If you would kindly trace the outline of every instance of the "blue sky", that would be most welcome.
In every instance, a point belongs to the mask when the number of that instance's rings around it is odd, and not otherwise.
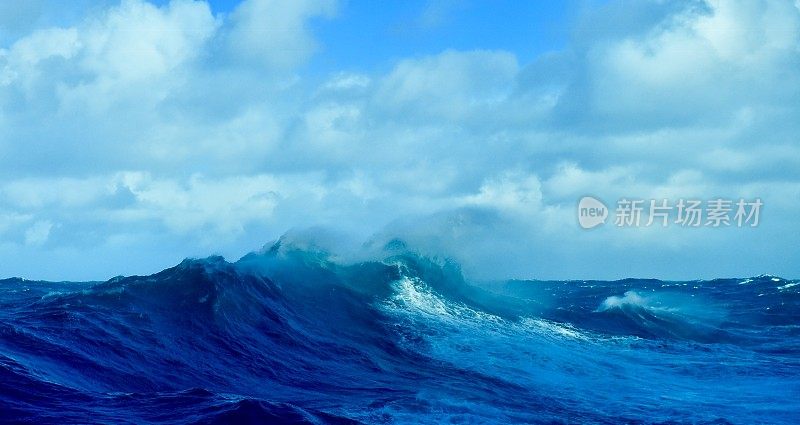
[[[119,274],[142,274],[157,271],[186,257],[221,254],[232,260],[288,232],[299,241],[323,241],[342,254],[355,255],[356,247],[399,237],[425,253],[454,257],[473,278],[620,278],[629,276],[686,279],[769,274],[800,276],[797,207],[800,191],[800,5],[793,1],[589,1],[543,2],[426,0],[383,2],[319,0],[250,0],[238,1],[146,0],[60,2],[36,0],[27,3],[0,1],[0,259],[0,275],[52,279],[104,279]],[[612,205],[621,197],[764,199],[761,223],[757,228],[616,228],[607,225],[587,232],[576,224],[576,202],[583,195],[594,195]]]
[[[528,61],[542,53],[562,47],[567,38],[567,15],[574,12],[575,6],[560,2],[470,1],[441,0],[433,1],[421,1],[369,2],[350,2],[337,14],[336,19],[313,22],[313,28],[324,45],[314,63],[326,71],[344,69],[368,71],[386,68],[394,60],[415,56],[436,54],[444,50],[500,49],[514,52],[521,60]]]

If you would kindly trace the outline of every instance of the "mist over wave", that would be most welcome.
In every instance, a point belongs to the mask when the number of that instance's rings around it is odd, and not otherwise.
[[[373,259],[342,257],[302,241],[285,238],[233,263],[218,257],[190,260],[150,276],[118,277],[102,283],[55,283],[9,279],[0,281],[0,420],[7,422],[83,423],[413,423],[464,422],[497,423],[586,422],[797,423],[800,419],[800,285],[774,276],[685,282],[631,279],[619,281],[527,281],[467,282],[454,261],[418,254],[396,239],[372,251]]]

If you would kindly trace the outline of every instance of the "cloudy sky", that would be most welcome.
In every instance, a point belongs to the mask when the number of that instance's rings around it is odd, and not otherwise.
[[[285,233],[373,244],[399,236],[421,251],[458,259],[469,277],[590,278],[650,277],[684,279],[771,274],[800,278],[800,3],[796,1],[587,1],[547,2],[424,0],[382,2],[319,0],[1,1],[0,6],[0,276],[52,279],[105,279],[115,275],[152,273],[186,258],[220,254],[232,261]],[[602,199],[613,209],[617,199],[763,199],[759,227],[616,227],[609,223],[588,231],[578,227],[576,203],[585,194]]]

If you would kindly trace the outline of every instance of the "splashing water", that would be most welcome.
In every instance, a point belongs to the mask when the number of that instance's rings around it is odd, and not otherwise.
[[[104,283],[50,283],[12,279],[0,281],[0,420],[9,422],[210,423],[416,423],[459,422],[500,423],[583,422],[799,423],[800,419],[800,285],[773,276],[688,282],[626,279],[622,281],[512,281],[475,286],[465,282],[455,263],[425,259],[408,252],[388,252],[384,260],[345,265],[318,251],[278,244],[231,264],[220,258],[190,260],[151,276],[116,278]]]

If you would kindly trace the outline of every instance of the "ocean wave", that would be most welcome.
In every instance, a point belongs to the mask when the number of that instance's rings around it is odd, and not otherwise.
[[[598,308],[598,312],[613,316],[617,321],[617,325],[626,332],[643,337],[687,339],[706,342],[723,342],[731,340],[733,336],[719,326],[724,319],[725,313],[713,307],[699,304],[694,300],[673,294],[654,293],[646,295],[642,295],[635,291],[626,291],[623,296],[611,296],[605,299]]]
[[[514,282],[478,284],[465,279],[455,261],[418,255],[398,241],[388,245],[381,258],[346,263],[326,251],[284,239],[232,263],[218,257],[189,260],[150,276],[118,277],[102,283],[56,283],[0,280],[0,417],[8,420],[53,423],[228,423],[289,422],[293,423],[548,422],[571,418],[579,422],[718,421],[757,423],[768,413],[773,422],[793,422],[800,407],[791,395],[799,388],[798,298],[791,281],[774,282],[772,277],[756,277],[746,286],[738,279],[685,283],[635,279],[613,282]]]

